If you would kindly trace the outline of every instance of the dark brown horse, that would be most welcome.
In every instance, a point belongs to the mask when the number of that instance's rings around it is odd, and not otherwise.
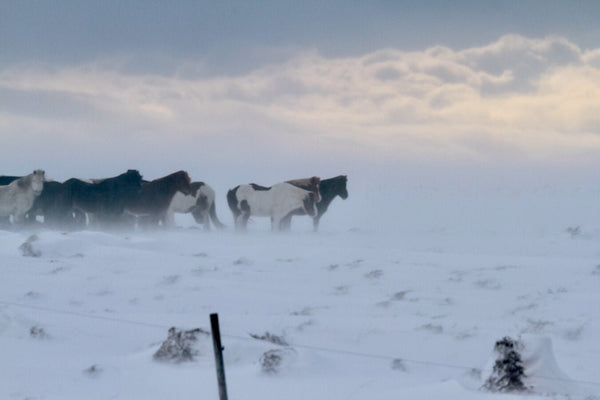
[[[176,192],[180,192],[186,195],[192,194],[191,180],[186,171],[179,171],[169,175],[143,184],[137,196],[133,197],[126,205],[127,212],[143,220],[144,225],[158,225],[161,221],[165,226],[165,221],[168,209],[172,199]]]

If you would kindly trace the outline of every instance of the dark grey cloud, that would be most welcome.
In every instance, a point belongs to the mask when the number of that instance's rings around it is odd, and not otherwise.
[[[423,2],[378,0],[365,2],[338,0],[267,0],[256,2],[237,0],[226,1],[186,0],[171,2],[154,0],[136,1],[107,0],[103,1],[80,0],[42,1],[0,1],[0,36],[2,43],[0,66],[20,62],[76,64],[118,56],[131,59],[130,68],[157,73],[173,74],[173,64],[163,59],[191,60],[205,64],[204,73],[242,73],[262,65],[287,59],[291,49],[316,49],[327,57],[354,56],[388,47],[412,50],[437,45],[445,45],[458,49],[488,43],[507,33],[515,33],[530,37],[541,37],[551,34],[561,35],[584,47],[595,47],[600,40],[600,28],[597,22],[600,12],[600,3],[594,0],[567,2],[556,0],[503,1],[487,2],[467,0],[449,2],[441,0]]]

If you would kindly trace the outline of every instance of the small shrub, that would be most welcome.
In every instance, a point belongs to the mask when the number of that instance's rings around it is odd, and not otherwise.
[[[277,350],[269,350],[263,354],[260,360],[261,366],[263,371],[267,373],[273,374],[277,373],[278,369],[282,362],[282,357],[281,353]]]
[[[577,227],[568,227],[565,231],[571,235],[571,237],[576,237],[580,235],[581,234],[581,230],[580,226],[575,226]]]
[[[177,363],[189,361],[193,361],[199,352],[194,346],[198,339],[198,334],[208,335],[210,334],[199,328],[185,331],[183,330],[178,330],[174,327],[171,327],[168,332],[168,338],[163,342],[161,346],[156,352],[153,357],[155,360],[160,361]]]
[[[391,368],[394,370],[399,370],[403,372],[407,372],[409,370],[408,369],[402,359],[394,359],[391,364]]]
[[[19,248],[21,251],[23,256],[26,257],[41,257],[41,251],[35,248],[33,244],[35,241],[39,240],[38,236],[36,235],[32,235],[22,244],[21,244]]]
[[[271,334],[267,332],[263,335],[250,334],[251,337],[255,339],[260,340],[266,341],[272,343],[283,346],[289,346],[289,344],[287,343],[283,337]]]
[[[50,334],[49,336],[42,327],[34,326],[30,328],[30,335],[32,338],[41,339],[46,339],[50,338]]]
[[[289,348],[275,349],[267,351],[262,355],[260,359],[260,363],[262,371],[268,374],[276,374],[280,373],[288,366],[294,361],[297,355],[295,349]]]
[[[522,382],[526,376],[520,353],[521,347],[520,343],[508,337],[506,337],[496,343],[494,349],[498,356],[495,362],[491,376],[487,379],[482,388],[494,392],[523,392],[531,390]]]
[[[84,370],[83,369],[83,374],[91,378],[94,378],[99,376],[102,372],[102,367],[101,369],[98,365],[94,364]]]

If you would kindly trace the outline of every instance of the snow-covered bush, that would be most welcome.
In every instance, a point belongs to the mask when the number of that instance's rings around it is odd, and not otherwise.
[[[481,388],[494,392],[521,392],[531,390],[522,382],[526,375],[521,355],[522,345],[517,341],[509,337],[505,337],[501,340],[496,342],[494,349],[498,357],[495,362],[492,373]]]
[[[174,327],[171,327],[168,332],[168,338],[163,342],[161,346],[156,352],[153,357],[155,360],[160,361],[177,363],[189,361],[193,361],[199,352],[195,347],[199,335],[209,335],[209,333],[199,328],[191,330],[179,330]]]
[[[289,345],[285,339],[281,336],[275,335],[268,332],[267,331],[264,335],[250,334],[251,337],[255,339],[260,340],[266,341],[272,343],[283,346],[289,346]]]
[[[35,248],[34,243],[39,240],[38,236],[36,235],[31,235],[19,248],[21,251],[23,256],[26,257],[39,257],[41,256],[41,252],[40,250]]]
[[[297,359],[297,354],[295,350],[286,346],[285,348],[268,350],[260,357],[260,363],[262,371],[268,374],[277,374],[282,372],[288,368]]]

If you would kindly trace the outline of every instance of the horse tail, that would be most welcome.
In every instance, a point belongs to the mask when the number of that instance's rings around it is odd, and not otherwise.
[[[226,227],[223,223],[221,223],[216,214],[216,207],[214,201],[213,201],[209,209],[210,217],[213,223],[218,229],[222,229]],[[229,192],[228,195],[229,197]]]
[[[239,187],[239,185],[234,188],[229,190],[227,194],[227,198],[228,204],[230,209],[234,215],[234,219],[236,219],[241,213],[240,209],[238,207],[238,203],[236,194],[237,190]]]

